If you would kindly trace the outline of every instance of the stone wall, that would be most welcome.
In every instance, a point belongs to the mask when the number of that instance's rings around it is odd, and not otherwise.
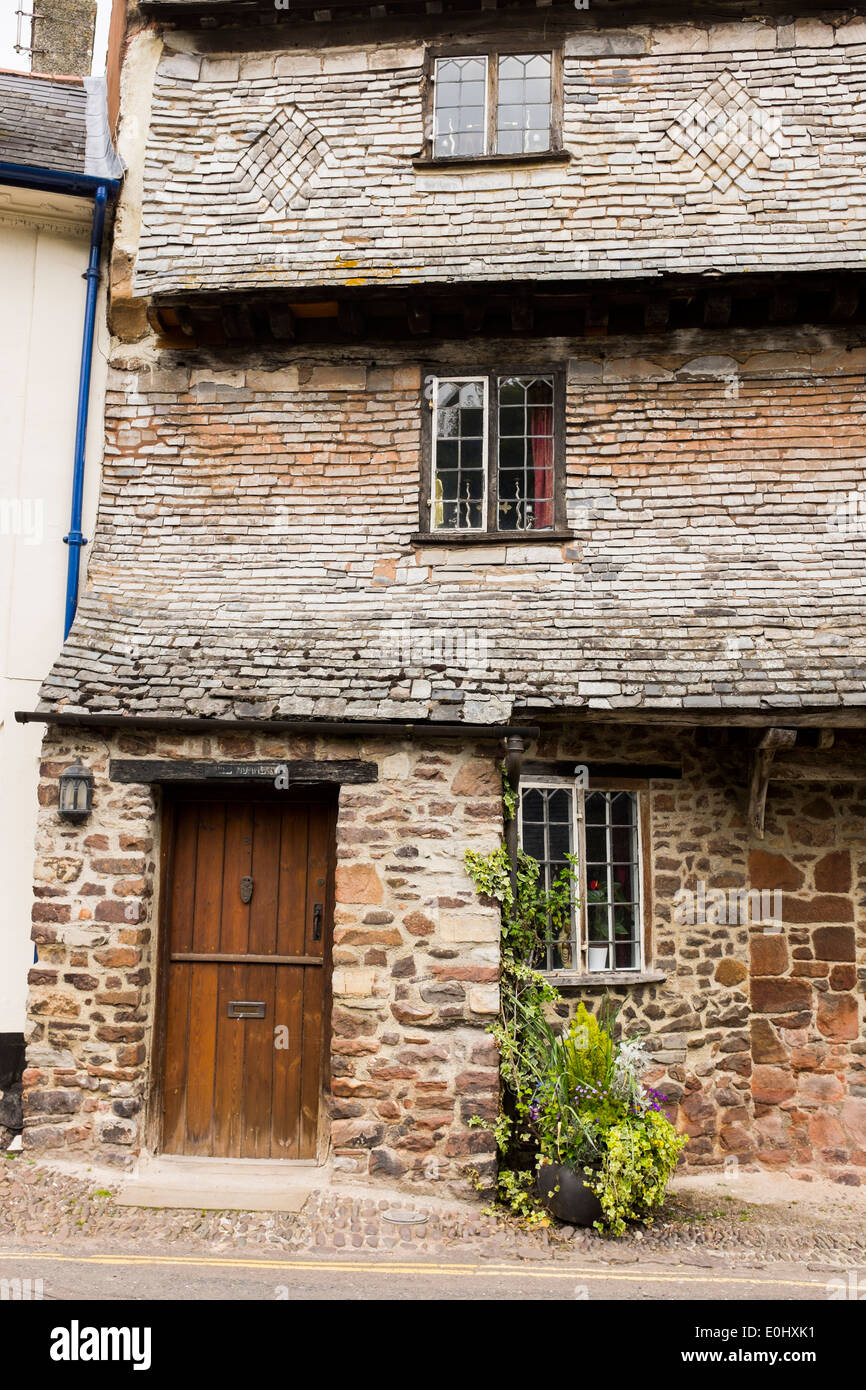
[[[679,25],[594,31],[540,17],[518,29],[501,15],[481,20],[481,37],[548,47],[564,39],[564,145],[571,162],[530,167],[517,161],[475,169],[415,168],[424,146],[423,47],[414,36],[348,48],[329,44],[329,25],[318,25],[314,46],[298,47],[289,34],[270,52],[221,33],[168,35],[156,78],[148,143],[136,293],[304,285],[340,285],[506,278],[547,280],[704,271],[861,266],[865,165],[855,120],[866,81],[866,23],[862,19]],[[474,23],[462,16],[458,31],[443,17],[435,42],[465,47]]]
[[[459,1184],[465,1167],[491,1171],[490,1136],[466,1124],[474,1113],[491,1118],[497,1107],[496,1053],[485,1028],[497,1010],[498,926],[495,910],[477,903],[461,863],[464,847],[493,848],[502,832],[496,745],[350,743],[275,738],[147,736],[99,739],[57,730],[45,742],[33,930],[40,956],[31,976],[25,1146],[126,1166],[141,1147],[153,1018],[157,817],[150,789],[106,782],[107,755],[220,757],[361,756],[379,763],[379,783],[342,789],[339,811],[330,1130],[334,1168],[409,1182]],[[692,1137],[684,1162],[695,1169],[736,1161],[859,1182],[866,1164],[866,1045],[862,1033],[866,960],[866,783],[799,785],[771,782],[764,841],[750,834],[745,817],[747,749],[744,735],[681,730],[666,732],[600,725],[546,733],[530,758],[679,765],[683,778],[649,783],[650,968],[665,979],[614,988],[626,1032],[648,1032],[655,1065],[649,1081],[669,1097],[677,1125]],[[684,924],[676,917],[677,893],[710,889],[781,891],[782,930],[745,918]],[[55,816],[56,773],[78,756],[97,774],[95,810],[87,825],[70,828]],[[580,999],[597,1007],[601,988],[566,986],[556,1012],[566,1019]],[[864,736],[839,732],[835,757],[863,762]]]
[[[142,1147],[153,1034],[157,927],[158,795],[148,786],[113,784],[107,779],[110,756],[229,759],[362,758],[380,766],[377,783],[341,789],[338,822],[331,1034],[330,1145],[334,1168],[352,1174],[384,1172],[391,1179],[465,1187],[465,1168],[490,1171],[490,1136],[466,1125],[472,1113],[494,1114],[498,1095],[497,1059],[486,1028],[498,1008],[498,918],[493,908],[479,904],[461,863],[465,847],[492,848],[501,836],[500,782],[494,745],[460,748],[449,742],[407,743],[279,739],[268,735],[104,737],[56,729],[46,737],[41,775],[33,928],[39,959],[31,971],[24,1141],[26,1149],[127,1167]],[[56,816],[57,775],[79,757],[95,774],[94,812],[84,825],[69,825]]]
[[[616,989],[625,1031],[649,1031],[656,1065],[648,1081],[676,1103],[672,1115],[691,1139],[682,1162],[694,1168],[737,1162],[823,1173],[848,1184],[866,1180],[866,1044],[863,1027],[866,986],[866,786],[862,782],[794,784],[770,781],[764,840],[756,839],[747,826],[748,747],[744,731],[640,732],[634,728],[592,727],[546,736],[536,754],[546,759],[681,764],[683,780],[649,783],[652,886],[652,965],[667,972],[666,981]],[[678,921],[676,895],[685,888],[697,896],[701,880],[709,890],[781,892],[782,923],[759,924],[739,910],[732,921]],[[832,754],[834,765],[863,764],[864,735],[839,732]],[[568,989],[557,1011],[567,1019],[581,998],[592,1008],[600,990]]]
[[[40,0],[39,4],[31,7],[37,14],[32,27],[32,43],[33,51],[32,72],[90,77],[97,7],[96,0]]]

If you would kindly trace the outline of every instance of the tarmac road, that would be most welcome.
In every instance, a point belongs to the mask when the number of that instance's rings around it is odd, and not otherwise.
[[[41,1280],[43,1299],[78,1301],[147,1300],[354,1301],[377,1300],[398,1301],[703,1300],[715,1302],[776,1299],[828,1301],[833,1293],[842,1298],[843,1273],[783,1263],[751,1268],[683,1264],[655,1259],[637,1263],[500,1263],[438,1258],[429,1260],[370,1257],[273,1259],[224,1255],[201,1256],[94,1253],[85,1254],[43,1249],[0,1251],[0,1280]],[[7,1298],[16,1286],[0,1285]]]

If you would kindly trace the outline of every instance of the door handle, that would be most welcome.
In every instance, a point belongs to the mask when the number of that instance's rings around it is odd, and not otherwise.
[[[313,941],[319,941],[322,937],[323,905],[320,903],[315,903],[313,911]]]

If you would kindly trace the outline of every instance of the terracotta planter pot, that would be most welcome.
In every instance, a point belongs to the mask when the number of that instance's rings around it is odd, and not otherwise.
[[[589,1226],[603,1217],[601,1205],[596,1195],[589,1189],[584,1175],[563,1164],[544,1164],[539,1171],[536,1183],[538,1194],[551,1214],[561,1221],[574,1225]]]

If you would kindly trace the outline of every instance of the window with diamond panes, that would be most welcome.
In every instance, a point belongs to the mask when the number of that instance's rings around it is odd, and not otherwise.
[[[555,529],[557,449],[555,406],[556,380],[553,376],[494,376],[432,378],[433,419],[431,449],[430,530],[523,533]]]
[[[554,381],[548,377],[499,378],[498,390],[498,530],[538,530],[552,528],[554,517]]]
[[[433,91],[431,155],[435,158],[477,158],[493,155],[508,156],[539,155],[554,149],[554,53],[449,55],[434,59],[432,71]],[[557,110],[561,105],[561,95],[556,98]]]
[[[547,54],[500,55],[498,67],[496,152],[502,154],[521,154],[546,151],[550,148],[551,124],[551,56]]]
[[[485,525],[486,493],[487,380],[482,379],[437,379],[435,386],[434,458],[432,511],[434,529],[482,530]]]
[[[434,121],[433,152],[435,157],[469,157],[486,153],[487,135],[487,80],[488,65],[486,57],[455,57],[436,60],[434,71]]]

